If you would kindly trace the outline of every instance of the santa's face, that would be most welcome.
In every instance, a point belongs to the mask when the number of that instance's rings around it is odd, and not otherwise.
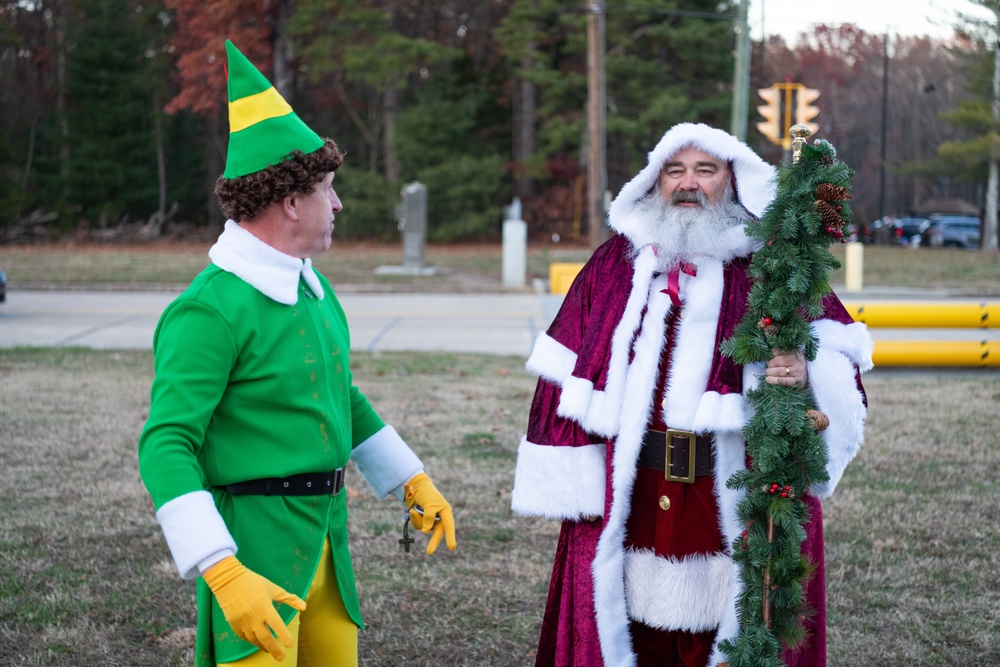
[[[664,163],[659,176],[659,184],[662,195],[669,204],[681,208],[703,208],[708,204],[716,204],[720,202],[730,180],[728,165],[696,147],[687,147],[679,151]]]

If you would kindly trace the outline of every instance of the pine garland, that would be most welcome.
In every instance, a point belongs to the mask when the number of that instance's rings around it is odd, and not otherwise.
[[[780,655],[785,646],[795,647],[804,637],[802,619],[810,613],[804,603],[804,587],[815,567],[801,552],[809,515],[802,497],[813,483],[828,480],[826,451],[819,433],[829,421],[816,407],[807,389],[762,383],[747,392],[755,413],[744,430],[751,467],[732,476],[726,486],[747,491],[737,508],[745,530],[733,545],[734,559],[740,564],[743,587],[737,606],[742,630],[737,637],[720,644],[732,667],[784,667]],[[826,140],[804,145],[798,162],[779,169],[776,197],[760,220],[747,224],[747,234],[764,244],[754,255],[749,269],[753,284],[748,299],[748,312],[720,350],[739,364],[768,361],[774,350],[802,350],[807,359],[814,360],[818,346],[808,322],[821,316],[823,298],[831,291],[829,279],[840,263],[829,251],[830,242],[842,239],[851,214],[847,205],[854,171],[836,159],[835,149]]]

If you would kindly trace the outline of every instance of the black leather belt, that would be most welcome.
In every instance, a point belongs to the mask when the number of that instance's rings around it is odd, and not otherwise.
[[[235,495],[300,496],[336,495],[343,489],[345,482],[345,468],[339,468],[330,472],[324,473],[306,473],[280,478],[265,478],[230,484],[224,487],[229,493]]]
[[[712,435],[697,435],[692,432],[673,429],[669,429],[665,432],[650,430],[646,432],[638,460],[639,465],[665,472],[666,481],[693,483],[696,476],[712,475],[714,471],[714,453]],[[666,465],[668,453],[670,465]]]

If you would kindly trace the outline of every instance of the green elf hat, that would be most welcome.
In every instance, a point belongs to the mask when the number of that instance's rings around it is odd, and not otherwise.
[[[226,166],[223,177],[229,179],[255,173],[280,162],[297,150],[305,154],[318,150],[325,142],[302,121],[273,86],[228,39],[226,45],[228,64],[227,80],[230,133]]]

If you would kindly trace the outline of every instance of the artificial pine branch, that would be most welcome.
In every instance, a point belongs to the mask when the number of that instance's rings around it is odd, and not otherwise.
[[[759,386],[746,392],[755,414],[743,430],[751,465],[728,480],[727,487],[746,491],[737,508],[745,530],[732,546],[734,559],[740,564],[743,590],[738,600],[741,634],[720,644],[731,667],[784,667],[780,655],[783,647],[794,647],[805,637],[802,621],[811,612],[804,607],[804,586],[816,568],[800,552],[810,517],[802,497],[814,483],[828,480],[826,450],[818,431],[827,417],[818,411],[807,389],[770,384],[761,381]],[[774,350],[800,349],[808,360],[814,360],[818,344],[808,323],[822,315],[824,298],[830,291],[830,275],[840,264],[829,251],[831,241],[842,241],[848,221],[852,170],[837,160],[834,148],[826,140],[803,146],[799,162],[780,168],[776,197],[760,219],[747,224],[747,234],[761,242],[749,268],[753,283],[748,299],[748,310],[731,337],[722,343],[721,351],[739,364],[768,361]]]

